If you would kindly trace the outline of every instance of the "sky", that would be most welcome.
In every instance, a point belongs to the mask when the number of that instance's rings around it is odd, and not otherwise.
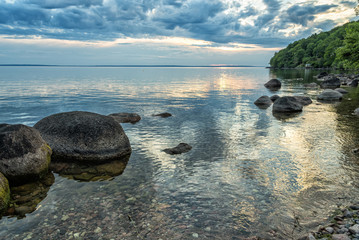
[[[121,64],[150,65],[154,64],[177,65],[247,65],[266,66],[274,53],[292,42],[319,32],[326,31],[350,21],[356,20],[354,7],[358,4],[356,0],[305,0],[146,0],[0,0],[0,64],[76,64],[80,65],[97,64]]]

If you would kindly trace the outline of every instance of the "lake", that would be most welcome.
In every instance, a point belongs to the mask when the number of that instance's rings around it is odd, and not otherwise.
[[[268,239],[287,239],[299,237],[329,220],[329,216],[340,206],[349,204],[359,197],[359,155],[353,153],[353,149],[358,148],[359,131],[357,118],[350,113],[359,105],[357,88],[353,88],[341,103],[321,103],[315,100],[321,89],[305,89],[302,84],[315,81],[316,70],[293,70],[277,71],[256,67],[191,68],[101,67],[0,67],[0,123],[33,125],[41,119],[55,113],[71,111],[88,111],[106,115],[119,112],[132,112],[140,114],[143,119],[135,124],[122,124],[134,150],[122,173],[107,180],[85,181],[56,173],[50,173],[54,181],[37,205],[36,210],[22,218],[4,216],[0,221],[0,238],[7,239],[223,239],[242,239],[252,236],[259,236]],[[280,118],[273,116],[271,108],[261,109],[252,103],[261,95],[307,95],[313,99],[313,103],[303,108],[303,112],[291,118]],[[175,146],[182,142],[188,143],[193,147],[191,151],[180,155],[167,155],[163,149]],[[276,92],[269,91],[262,85],[272,78],[281,78],[282,88]],[[159,118],[151,115],[168,111],[174,116],[167,118]]]

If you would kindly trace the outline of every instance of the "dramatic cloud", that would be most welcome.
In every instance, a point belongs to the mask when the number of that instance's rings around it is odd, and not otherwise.
[[[293,41],[347,22],[355,17],[354,8],[357,1],[329,0],[311,0],[307,1],[297,0],[185,0],[0,0],[0,38],[13,39],[56,39],[89,42],[95,43],[105,41],[116,43],[120,39],[163,39],[168,38],[193,40],[195,46],[197,41],[204,41],[209,48],[226,50],[233,48],[237,51],[239,46],[256,46],[256,49],[282,47]]]

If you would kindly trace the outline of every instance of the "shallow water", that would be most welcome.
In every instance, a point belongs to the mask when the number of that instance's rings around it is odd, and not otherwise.
[[[111,180],[87,182],[73,180],[54,173],[55,181],[35,211],[23,218],[3,217],[0,221],[0,237],[7,239],[238,239],[256,235],[269,239],[288,239],[298,237],[328,220],[328,216],[339,206],[350,203],[359,197],[359,158],[351,150],[358,147],[359,132],[357,128],[358,119],[350,114],[359,104],[357,90],[353,88],[342,103],[333,104],[319,103],[315,99],[321,89],[307,89],[302,87],[303,83],[312,82],[315,71],[295,71],[291,70],[275,72],[262,68],[130,68],[0,67],[0,122],[15,124],[20,123],[31,126],[44,117],[54,113],[79,110],[107,114],[118,112],[135,112],[142,116],[142,120],[135,124],[122,124],[132,144],[133,152],[122,174]],[[285,119],[274,117],[270,108],[263,110],[252,104],[260,95],[309,95],[314,103],[305,107],[302,113],[294,117]],[[175,156],[164,154],[163,149],[176,146],[179,142],[185,142],[193,146],[190,152]],[[274,93],[264,88],[263,84],[273,77],[281,78],[283,83],[282,89]],[[151,115],[168,111],[174,115],[169,118],[158,118]]]

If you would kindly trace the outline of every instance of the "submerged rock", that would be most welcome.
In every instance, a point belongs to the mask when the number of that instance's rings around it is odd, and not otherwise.
[[[261,96],[261,97],[257,99],[254,103],[256,105],[260,108],[267,108],[272,104],[272,100],[267,96]]]
[[[122,123],[131,123],[133,124],[141,120],[141,118],[138,114],[134,113],[114,113],[109,115],[107,115],[115,119],[117,122]]]
[[[9,181],[11,186],[25,183],[39,179],[47,173],[51,158],[52,151],[36,129],[21,124],[17,125],[0,124],[0,170],[6,177]]]
[[[342,94],[337,91],[329,89],[327,89],[323,91],[317,98],[318,100],[329,101],[337,101],[342,99]]]
[[[129,140],[120,124],[111,117],[105,116],[99,114],[87,112],[75,111],[56,114],[47,117],[36,123],[34,127],[39,130],[42,136],[49,144],[53,150],[53,155],[52,159],[56,161],[63,160],[87,161],[94,162],[101,162],[116,159],[122,157],[131,153],[131,148]]]
[[[0,213],[4,212],[7,208],[9,204],[10,200],[10,189],[8,181],[4,175],[0,172]]]
[[[272,79],[270,80],[266,83],[263,85],[267,88],[273,91],[279,90],[281,87],[281,82],[277,79]]]
[[[173,115],[171,113],[165,112],[164,113],[156,114],[152,115],[155,116],[165,118],[171,117]]]
[[[284,96],[275,101],[273,105],[273,112],[278,113],[289,113],[298,112],[302,111],[303,106],[295,97],[289,96]]]
[[[175,154],[181,154],[189,151],[193,148],[191,146],[185,143],[180,143],[180,144],[173,148],[164,149],[163,151],[167,153],[168,154],[174,155]]]
[[[306,96],[294,96],[295,99],[304,106],[311,104],[312,102],[311,98]]]
[[[341,83],[340,79],[334,76],[329,77],[327,80],[325,80],[320,84],[321,88],[326,89],[332,89],[339,88],[341,84]]]
[[[49,190],[51,186],[54,182],[55,178],[53,173],[49,172],[41,179],[37,181],[25,184],[18,186],[14,186],[10,188],[11,193],[11,197],[10,204],[8,209],[5,213],[5,215],[10,216],[24,217],[28,213],[35,211],[39,203],[46,197]]]
[[[73,163],[65,162],[51,162],[50,168],[53,172],[57,173],[61,176],[70,179],[81,181],[99,181],[112,179],[117,176],[122,174],[127,164],[130,157],[129,155],[122,158],[100,164],[96,164],[96,165],[88,163],[72,162]]]

